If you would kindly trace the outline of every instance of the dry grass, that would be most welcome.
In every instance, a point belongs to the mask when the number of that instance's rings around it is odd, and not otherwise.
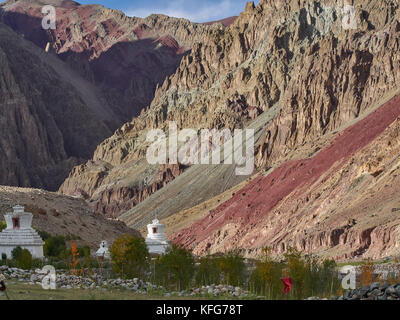
[[[167,299],[175,300],[184,298],[174,297],[170,298],[159,295],[145,294],[139,294],[126,290],[119,290],[115,289],[111,290],[93,289],[68,289],[44,290],[40,285],[30,285],[22,283],[15,283],[9,282],[7,291],[10,298],[10,300],[169,300]],[[0,296],[0,301],[8,299],[4,296]],[[195,299],[191,298],[185,297],[184,300]]]
[[[234,194],[248,184],[250,180],[246,180],[232,188],[223,193],[200,204],[189,209],[184,210],[177,213],[166,218],[161,220],[161,224],[162,223],[166,225],[166,233],[168,237],[169,237],[190,226],[195,222],[207,216],[210,211],[216,208],[221,204],[231,199]],[[147,234],[147,229],[143,227],[140,231],[145,238]],[[258,176],[257,174],[250,179],[252,180]]]

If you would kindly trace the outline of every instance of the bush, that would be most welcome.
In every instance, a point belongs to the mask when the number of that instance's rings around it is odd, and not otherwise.
[[[44,242],[45,241],[48,239],[52,237],[53,236],[49,233],[44,231],[37,230],[37,232]]]
[[[91,253],[90,247],[86,245],[86,246],[79,248],[78,247],[79,256],[81,257],[85,257],[90,256],[90,251]]]
[[[194,275],[195,267],[194,262],[194,258],[190,251],[180,247],[173,245],[167,252],[166,254],[159,256],[155,262],[155,278],[157,283],[162,285],[166,287],[173,287],[177,290],[187,289],[190,285]]]
[[[25,249],[21,249],[23,250],[20,252],[18,259],[17,257],[17,266],[22,269],[27,270],[32,268],[33,263],[32,256],[29,250]]]
[[[17,247],[13,249],[11,254],[12,258],[15,262],[17,267],[23,269],[31,269],[33,260],[32,261],[32,256],[29,250],[25,249],[23,249],[19,246],[17,246]]]
[[[0,221],[0,232],[4,230],[5,228],[6,230],[7,225],[5,221]]]
[[[62,236],[49,236],[45,241],[44,248],[43,246],[44,251],[44,255],[48,257],[58,257],[65,256],[67,250],[66,247],[65,242],[65,238]]]
[[[22,249],[20,246],[18,246],[14,248],[11,253],[12,259],[17,261],[20,255],[21,255]]]
[[[149,266],[149,253],[146,245],[144,240],[140,238],[130,236],[128,233],[128,235],[122,236],[115,240],[110,249],[110,253],[114,271],[124,277],[129,278],[135,278],[133,277],[143,278],[148,270]]]
[[[239,286],[243,284],[245,277],[246,266],[244,262],[244,258],[240,255],[239,251],[231,251],[226,253],[222,256],[217,259],[217,263],[219,268],[224,276],[225,284]]]

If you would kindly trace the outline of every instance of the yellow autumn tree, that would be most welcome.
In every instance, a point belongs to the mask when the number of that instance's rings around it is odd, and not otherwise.
[[[379,280],[379,277],[374,277],[375,267],[371,259],[366,259],[361,266],[360,279],[360,285],[363,286],[368,286],[372,283]]]
[[[144,240],[140,238],[134,237],[128,234],[127,234],[116,239],[113,243],[110,249],[110,254],[113,265],[114,272],[120,274],[121,276],[130,278],[135,277],[142,277],[148,269],[149,265],[149,253],[146,245]]]

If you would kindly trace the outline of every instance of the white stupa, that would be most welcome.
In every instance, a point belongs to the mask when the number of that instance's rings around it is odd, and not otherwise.
[[[100,258],[106,259],[110,259],[110,255],[108,247],[108,245],[107,241],[103,240],[101,243],[99,248],[96,253],[96,256]]]
[[[169,246],[169,244],[168,239],[165,233],[165,225],[160,223],[158,219],[154,219],[151,224],[147,224],[148,234],[145,240],[147,246],[149,251],[149,253],[160,254],[165,254],[166,251]]]
[[[34,258],[43,258],[43,248],[44,242],[35,230],[31,227],[33,215],[30,213],[24,211],[24,206],[13,206],[13,212],[4,215],[7,226],[7,228],[0,233],[0,257],[4,252],[8,258],[11,258],[11,252],[15,247],[19,246],[23,249],[28,249]]]

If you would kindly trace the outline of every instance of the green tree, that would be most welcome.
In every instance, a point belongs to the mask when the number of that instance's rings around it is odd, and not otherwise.
[[[132,235],[127,234],[116,239],[112,245],[110,249],[110,253],[114,271],[124,277],[129,278],[139,277],[138,278],[144,277],[149,268],[149,253],[146,245],[144,239],[130,236]]]
[[[295,295],[296,299],[300,299],[306,295],[306,284],[308,280],[311,280],[308,271],[308,267],[309,267],[299,251],[294,248],[288,248],[287,252],[284,255],[286,262],[287,266],[287,270],[288,276],[292,279],[293,283],[293,294]]]
[[[226,253],[222,256],[218,258],[218,264],[219,268],[224,276],[225,283],[231,285],[239,286],[244,282],[246,266],[244,260],[239,251],[235,250]]]
[[[221,280],[221,271],[218,266],[218,262],[216,257],[210,256],[200,257],[198,268],[197,266],[195,281],[196,279],[196,285],[198,286],[214,284],[219,284]]]
[[[293,288],[291,294],[293,296],[297,299],[303,299],[312,296],[324,296],[329,297],[337,292],[340,286],[340,282],[337,276],[336,263],[331,260],[326,260],[321,263],[315,256],[309,255],[302,256],[302,254],[297,250],[293,248],[288,248],[287,252],[284,254],[287,274],[293,280]]]
[[[282,283],[280,279],[282,274],[283,264],[279,261],[274,260],[271,255],[272,251],[270,248],[265,248],[263,257],[258,261],[256,261],[255,266],[256,267],[253,271],[250,277],[249,282],[250,290],[257,294],[261,294],[271,299],[279,299],[282,295]]]
[[[45,240],[45,243],[43,249],[44,251],[44,255],[48,257],[58,257],[63,254],[66,250],[65,238],[62,236],[51,236]]]
[[[189,287],[194,275],[195,267],[194,258],[190,251],[175,245],[171,245],[173,246],[169,249],[166,254],[159,256],[155,263],[156,281],[164,286],[175,287],[178,291]]]
[[[4,230],[5,228],[6,230],[7,225],[5,221],[0,221],[0,232]]]

